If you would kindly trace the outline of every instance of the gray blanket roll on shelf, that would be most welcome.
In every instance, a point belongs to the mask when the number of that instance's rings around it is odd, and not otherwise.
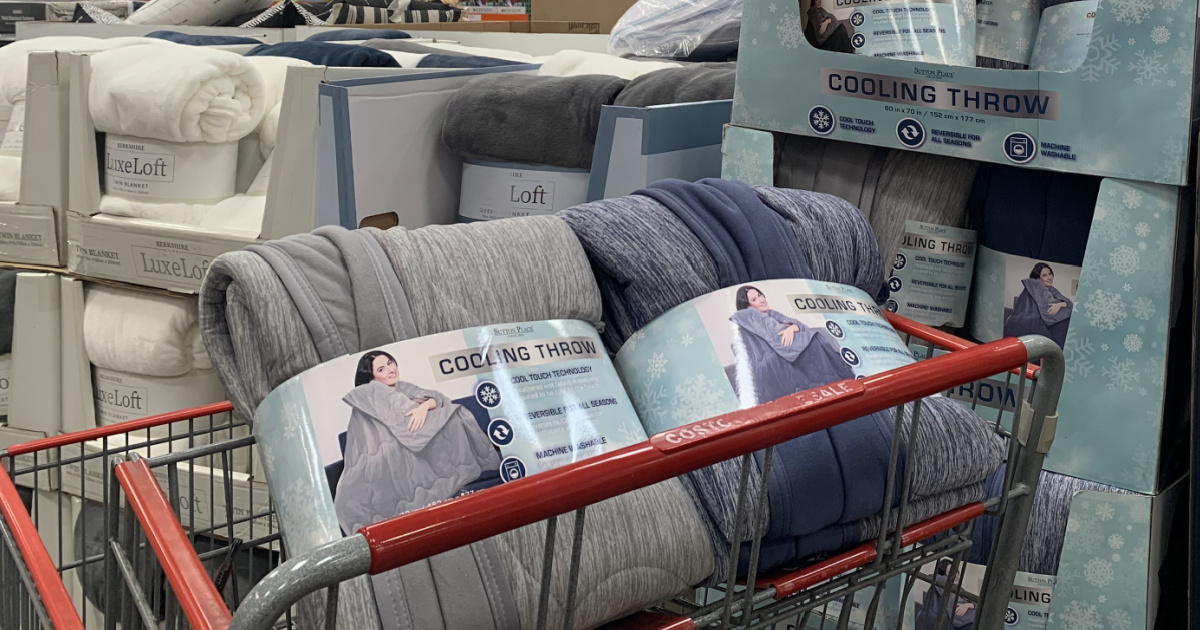
[[[736,69],[731,67],[711,67],[701,64],[690,64],[683,67],[660,70],[634,78],[618,95],[613,104],[618,106],[641,107],[670,104],[733,99]]]
[[[469,159],[586,169],[590,168],[603,105],[612,105],[617,96],[628,83],[625,79],[603,75],[587,75],[559,77],[503,73],[476,78],[459,90],[447,105],[442,130],[443,143],[456,155]]]
[[[247,415],[274,386],[327,358],[406,338],[493,323],[575,318],[598,324],[601,302],[585,254],[568,227],[555,216],[415,229],[348,231],[333,227],[224,255],[215,260],[201,293],[202,327],[214,361],[237,409]],[[672,480],[590,507],[582,552],[589,561],[582,572],[574,626],[587,629],[653,604],[705,579],[714,570],[710,544],[697,512],[678,481]],[[376,576],[373,595],[381,613],[401,601],[418,618],[440,618],[449,630],[460,630],[446,606],[456,606],[463,591],[481,583],[489,598],[514,603],[521,628],[533,628],[542,563],[543,524],[537,524],[444,554],[418,567]],[[549,619],[563,619],[569,565],[565,562],[554,565]],[[495,558],[499,574],[484,575],[480,558]],[[665,509],[672,515],[672,529],[653,525]],[[488,627],[512,628],[511,619],[492,618]],[[398,627],[393,620],[381,618],[384,628]]]
[[[878,184],[885,161],[892,151],[881,147],[802,136],[781,134],[778,138],[774,180],[775,186],[823,193],[842,198],[859,208],[869,220],[872,215]]]

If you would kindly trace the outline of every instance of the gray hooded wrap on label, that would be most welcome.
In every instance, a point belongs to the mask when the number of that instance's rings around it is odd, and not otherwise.
[[[345,532],[355,532],[361,527],[453,497],[464,485],[476,479],[486,470],[498,468],[501,459],[469,411],[437,391],[424,389],[402,381],[391,388],[376,380],[352,389],[343,399],[353,410],[348,426],[344,469],[334,503],[340,525]],[[435,401],[436,406],[427,413],[424,424],[415,432],[408,429],[410,413],[426,399]]]
[[[576,319],[600,324],[600,296],[583,250],[569,228],[557,217],[532,217],[493,222],[390,230],[328,228],[222,255],[213,261],[201,291],[201,325],[206,344],[237,411],[248,417],[267,394],[288,379],[326,360],[404,339],[475,326],[554,319]],[[535,627],[546,525],[538,523],[377,576],[372,582],[360,577],[340,588],[339,626],[359,629],[510,630]],[[714,569],[710,544],[698,514],[678,480],[671,480],[591,506],[586,516],[574,627],[585,630],[670,598],[709,576]],[[561,627],[565,615],[569,561],[553,563],[547,627]],[[557,558],[569,558],[573,514],[558,519]],[[313,626],[322,617],[309,599],[302,623]]]

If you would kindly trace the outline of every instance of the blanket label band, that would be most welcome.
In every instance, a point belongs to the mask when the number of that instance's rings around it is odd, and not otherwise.
[[[866,386],[859,380],[846,380],[810,389],[759,407],[701,421],[652,436],[649,441],[653,447],[661,452],[667,453],[691,447],[745,429],[778,421],[781,413],[799,413],[828,405],[837,401],[860,396],[866,392]]]
[[[906,229],[894,261],[889,281],[890,297],[885,306],[889,311],[927,325],[961,327],[965,323],[975,262],[976,235],[974,231],[914,221],[906,221]]]
[[[489,163],[468,162],[463,165],[459,212],[460,217],[470,220],[484,220],[550,214],[585,202],[590,176],[587,170],[568,170],[530,165],[504,165]]]
[[[97,420],[101,426],[145,417],[174,410],[195,407],[221,401],[226,395],[214,370],[196,370],[181,376],[169,378],[152,378],[95,367],[93,371],[93,393],[95,400]],[[186,427],[184,432],[176,431],[176,435],[186,434]],[[165,435],[167,427],[160,427]]]
[[[0,213],[0,261],[50,265],[60,265],[56,223],[52,208],[14,205],[5,207]]]
[[[235,195],[238,143],[213,144],[205,143],[175,143],[108,134],[105,139],[105,181],[107,194],[144,202],[215,203]]]
[[[0,156],[22,157],[25,110],[25,101],[21,100],[13,106],[12,113],[5,130],[3,140],[0,144]]]

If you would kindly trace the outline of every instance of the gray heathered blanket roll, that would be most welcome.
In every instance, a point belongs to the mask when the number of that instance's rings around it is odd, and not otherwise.
[[[502,73],[477,77],[459,90],[447,105],[442,130],[443,143],[454,153],[462,158],[588,169],[591,165],[602,105],[610,105],[629,81],[608,75],[585,75],[562,77]]]
[[[599,323],[601,301],[584,252],[569,228],[557,217],[533,217],[492,222],[383,231],[328,228],[217,257],[201,291],[201,321],[206,343],[239,411],[248,416],[266,394],[287,379],[329,358],[410,337],[490,324],[551,319],[577,319]],[[713,570],[711,547],[697,512],[678,481],[671,480],[590,507],[587,516],[575,627],[587,629],[661,601],[705,579]],[[539,523],[430,559],[416,575],[412,565],[373,581],[383,629],[406,628],[390,611],[406,602],[412,619],[441,619],[447,630],[464,630],[445,607],[488,598],[492,612],[511,601],[521,628],[534,627],[545,526]],[[564,615],[569,562],[555,562],[549,616],[552,623]],[[493,614],[489,628],[508,630],[517,622]],[[486,573],[482,558],[498,557],[499,575]],[[662,518],[670,518],[670,529],[655,525]],[[570,544],[560,530],[558,545]],[[343,599],[357,592],[343,587]]]

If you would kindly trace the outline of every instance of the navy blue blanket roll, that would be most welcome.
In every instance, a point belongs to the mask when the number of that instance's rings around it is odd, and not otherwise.
[[[482,68],[515,65],[519,66],[520,62],[483,56],[430,54],[417,63],[417,68]]]
[[[979,169],[968,204],[969,215],[981,245],[998,252],[1077,266],[1082,265],[1101,179],[1097,177],[1018,168],[984,163]]]
[[[318,65],[341,67],[366,67],[399,68],[399,64],[394,57],[383,51],[359,45],[350,45],[325,42],[302,41],[260,45],[247,52],[245,56],[272,56],[296,58]]]
[[[260,40],[245,37],[221,35],[195,35],[166,30],[160,30],[149,33],[145,37],[162,39],[185,45],[202,46],[241,45],[247,44],[254,45],[262,44]]]
[[[309,42],[318,41],[356,41],[372,39],[408,39],[412,37],[406,32],[397,30],[383,29],[347,28],[317,32],[304,40]]]

